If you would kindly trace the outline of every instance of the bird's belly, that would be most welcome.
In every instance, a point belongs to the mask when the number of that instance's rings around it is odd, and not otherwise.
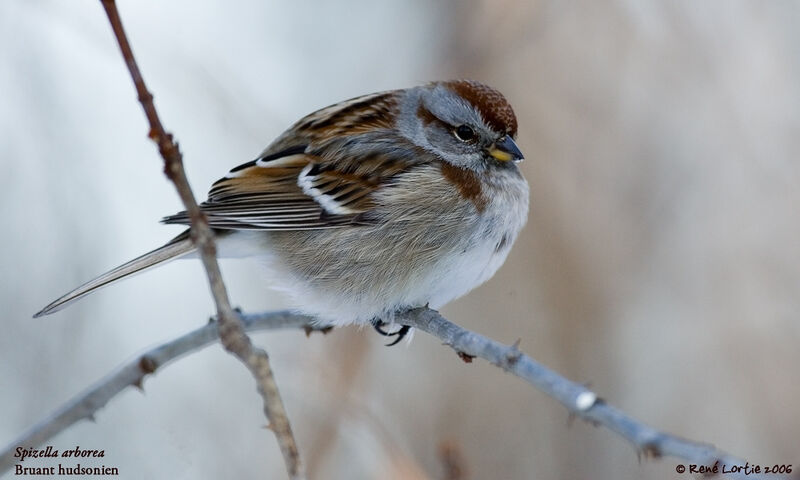
[[[497,248],[498,242],[492,239],[467,250],[442,259],[426,280],[421,283],[421,287],[418,293],[420,299],[424,299],[436,310],[451,301],[462,296],[491,278],[504,262],[511,248]],[[410,304],[420,304],[422,301],[411,301]]]
[[[442,246],[438,250],[416,249],[412,245],[402,248],[394,242],[388,242],[393,248],[380,249],[377,242],[365,242],[374,246],[369,250],[354,251],[349,240],[358,244],[358,239],[347,239],[340,233],[332,235],[339,247],[326,243],[324,248],[313,248],[318,242],[327,240],[325,233],[284,236],[278,242],[273,234],[269,240],[273,247],[289,240],[294,244],[291,255],[272,254],[268,259],[268,269],[272,278],[270,286],[287,294],[296,310],[319,318],[321,323],[336,325],[368,322],[374,318],[389,319],[394,312],[405,308],[429,305],[433,308],[439,308],[452,300],[465,294],[490,278],[503,263],[510,249],[510,242],[498,248],[501,236],[480,237],[450,245]],[[297,261],[296,254],[307,250],[303,260]],[[281,248],[267,250],[281,252]]]

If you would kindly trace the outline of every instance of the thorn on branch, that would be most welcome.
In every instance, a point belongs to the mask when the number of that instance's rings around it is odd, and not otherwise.
[[[145,374],[151,374],[157,370],[158,366],[157,362],[151,357],[147,355],[143,355],[140,359],[139,363],[139,367],[141,371]]]
[[[640,463],[643,457],[646,460],[656,459],[662,457],[661,451],[656,440],[652,440],[645,443],[641,446],[637,452],[637,457]]]
[[[507,348],[504,356],[504,360],[500,366],[506,371],[510,369],[518,362],[522,355],[522,353],[518,348],[522,340],[518,338],[511,346]]]
[[[576,410],[572,410],[568,412],[567,427],[571,427],[574,422],[575,418],[580,418],[590,425],[594,427],[599,427],[603,425],[601,422],[587,416],[584,416],[584,412],[581,412]],[[597,404],[602,403],[598,401]]]
[[[474,360],[475,356],[473,355],[468,354],[462,351],[456,351],[457,354],[460,359],[465,363],[470,363]]]
[[[320,332],[324,335],[326,335],[332,331],[334,327],[333,326],[317,327],[309,325],[303,326],[303,329],[307,338],[310,337],[313,332]]]
[[[145,393],[144,392],[143,384],[144,376],[140,376],[136,381],[134,381],[132,385],[138,389],[141,393]]]

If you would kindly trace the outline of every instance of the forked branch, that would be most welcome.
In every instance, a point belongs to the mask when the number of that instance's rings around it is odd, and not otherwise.
[[[745,465],[745,461],[725,453],[710,445],[685,439],[660,431],[641,422],[602,400],[593,392],[582,385],[571,381],[538,363],[520,351],[517,345],[505,345],[452,323],[433,310],[426,308],[419,308],[396,315],[394,321],[425,331],[452,348],[463,358],[481,358],[520,378],[565,406],[570,414],[596,425],[603,426],[623,437],[645,458],[671,457],[693,464],[711,467],[717,462],[721,473],[723,464],[730,468]],[[215,325],[208,325],[155,348],[139,356],[69,402],[0,452],[0,473],[14,465],[13,453],[16,446],[33,446],[41,444],[54,435],[81,419],[90,419],[108,400],[127,387],[140,385],[144,377],[176,358],[207,345],[217,339]],[[241,316],[248,330],[295,328],[312,328],[312,319],[305,316],[280,311]],[[725,474],[727,478],[743,479],[779,479],[787,476],[747,474],[743,472]]]
[[[256,380],[263,402],[264,412],[278,440],[290,478],[299,480],[304,477],[297,446],[270,364],[268,356],[264,350],[254,347],[244,330],[241,322],[231,306],[216,258],[216,250],[213,231],[209,226],[206,218],[198,206],[186,176],[179,147],[164,129],[153,102],[153,97],[147,89],[127,38],[114,0],[101,0],[119,45],[150,126],[149,136],[157,144],[164,163],[164,171],[174,184],[191,221],[191,238],[202,259],[217,310],[219,334],[222,346],[246,365]]]

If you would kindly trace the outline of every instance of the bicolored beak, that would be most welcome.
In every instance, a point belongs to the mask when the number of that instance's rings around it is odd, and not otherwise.
[[[497,160],[502,162],[513,161],[517,163],[523,160],[524,156],[516,144],[511,137],[506,135],[504,136],[496,142],[489,148],[488,153]]]

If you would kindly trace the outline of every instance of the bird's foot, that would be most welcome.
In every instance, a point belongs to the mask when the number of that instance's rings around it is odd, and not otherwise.
[[[387,332],[383,327],[388,324],[382,320],[378,319],[372,319],[372,326],[380,335],[388,337],[397,337],[395,340],[385,346],[393,346],[402,341],[409,332],[411,327],[404,325],[397,330],[393,332]]]

